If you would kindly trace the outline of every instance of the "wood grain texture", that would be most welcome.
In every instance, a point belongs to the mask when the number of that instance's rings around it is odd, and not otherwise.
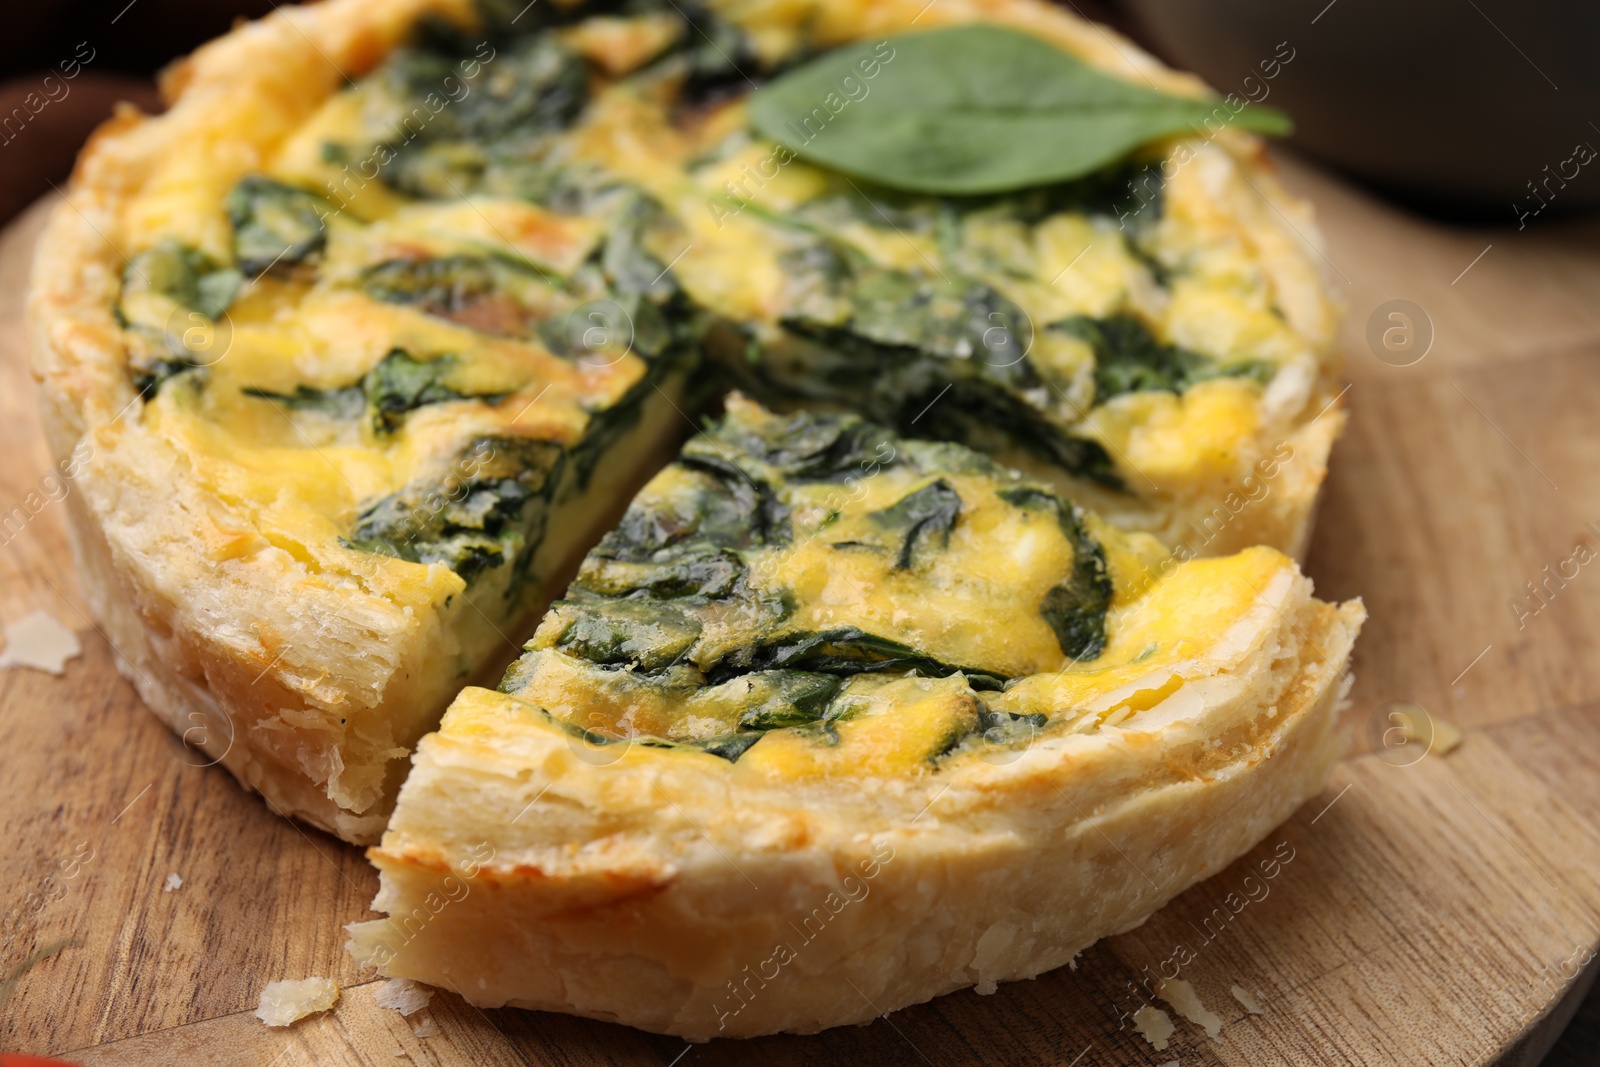
[[[0,547],[0,624],[42,607],[81,633],[86,649],[60,679],[31,671],[0,671],[0,894],[0,1048],[56,1053],[81,1063],[474,1064],[957,1063],[1260,1065],[1536,1063],[1582,995],[1577,976],[1600,940],[1600,562],[1531,601],[1524,585],[1599,538],[1600,440],[1593,419],[1600,397],[1600,225],[1574,222],[1525,232],[1450,230],[1420,222],[1289,160],[1290,184],[1317,203],[1327,235],[1328,274],[1347,300],[1351,428],[1336,452],[1308,568],[1325,598],[1365,597],[1372,618],[1357,648],[1357,747],[1325,791],[1250,855],[1186,893],[1135,931],[1095,946],[1069,967],[982,997],[968,990],[859,1028],[701,1047],[586,1020],[520,1011],[479,1011],[447,991],[409,1021],[374,1004],[375,981],[354,971],[342,949],[342,924],[366,917],[376,879],[356,850],[275,815],[155,722],[115,671],[116,655],[84,614],[65,548],[60,504],[47,503]],[[28,253],[43,217],[37,208],[0,239],[0,522],[49,471],[25,371],[18,313]],[[1156,1053],[1135,1031],[1127,1015],[1149,999],[1146,981],[1174,959],[1224,1025],[1219,1041],[1178,1017],[1170,1049]],[[1469,734],[1459,750],[1404,766],[1395,752],[1370,750],[1389,700],[1411,700]],[[250,1015],[267,981],[314,974],[348,983],[338,1009],[280,1032]],[[1428,356],[1410,367],[1387,366],[1367,346],[1368,316],[1394,298],[1419,304],[1436,334]],[[1253,991],[1267,1011],[1249,1016],[1228,991],[1236,983]],[[426,1016],[438,1035],[418,1039],[411,1028]],[[168,872],[184,878],[181,890],[162,891]]]

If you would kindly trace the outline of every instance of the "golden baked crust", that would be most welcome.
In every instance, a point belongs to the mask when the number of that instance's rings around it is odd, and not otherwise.
[[[967,751],[923,772],[786,775],[755,764],[641,744],[593,747],[517,696],[469,688],[421,747],[383,844],[369,852],[383,879],[375,906],[389,917],[350,926],[354,958],[381,971],[456,990],[478,1006],[514,1005],[586,1015],[697,1040],[853,1024],[967,985],[992,993],[996,982],[1034,976],[1064,963],[1092,942],[1135,926],[1177,893],[1243,854],[1316,791],[1348,742],[1341,720],[1348,654],[1365,612],[1354,602],[1338,607],[1318,602],[1290,559],[1260,548],[1242,560],[1186,562],[1173,577],[1213,581],[1195,568],[1247,566],[1260,593],[1207,650],[1179,664],[1165,664],[1084,702],[1092,721],[1118,720],[1083,732],[1046,727],[1029,747]],[[1175,632],[1211,620],[1166,604]]]
[[[353,562],[325,536],[310,547],[260,523],[256,499],[245,506],[198,471],[209,457],[172,432],[160,399],[141,399],[119,306],[127,263],[172,235],[221,260],[230,240],[222,202],[239,176],[264,169],[278,148],[320,114],[345,83],[375,69],[429,12],[469,25],[474,15],[465,0],[330,0],[241,27],[177,66],[163,80],[173,109],[156,120],[122,112],[96,135],[80,161],[70,193],[42,243],[29,304],[31,348],[51,444],[60,457],[88,451],[71,511],[75,546],[91,603],[120,652],[119,664],[158,715],[282,810],[357,842],[374,840],[405,770],[405,756],[464,677],[486,663],[538,600],[501,615],[479,608],[454,572],[382,558]],[[1270,339],[1281,369],[1264,393],[1233,383],[1209,383],[1183,395],[1133,394],[1095,409],[1089,430],[1125,460],[1124,479],[1145,486],[1133,498],[1066,478],[1063,487],[1125,526],[1152,531],[1189,554],[1218,554],[1259,542],[1302,552],[1327,453],[1343,419],[1333,397],[1332,309],[1321,282],[1307,209],[1282,193],[1255,139],[1229,128],[1201,146],[1170,185],[1178,241],[1199,241],[1245,264],[1248,321],[1259,326],[1270,302],[1286,325]],[[1056,9],[1024,0],[868,3],[742,4],[735,17],[778,48],[803,20],[819,43],[987,17],[1032,29],[1102,67],[1182,92],[1200,91],[1194,79],[1165,70],[1132,47]],[[671,383],[595,482],[631,488],[654,454],[684,429],[669,404],[680,385]],[[531,566],[550,583],[563,573],[606,518],[607,500],[572,511],[570,537],[547,545]],[[681,267],[691,293],[704,293],[693,253]]]

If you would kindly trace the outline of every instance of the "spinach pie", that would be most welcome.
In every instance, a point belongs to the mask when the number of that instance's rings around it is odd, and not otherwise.
[[[355,929],[356,953],[390,973],[457,985],[474,1003],[547,1006],[692,1036],[816,1028],[871,1016],[829,977],[846,974],[881,1008],[1054,967],[1239,854],[1317,788],[1341,744],[1337,712],[1361,607],[1318,602],[1296,566],[1342,420],[1331,302],[1310,210],[1283,191],[1259,137],[1287,120],[1170,71],[1114,35],[1037,0],[325,0],[243,25],[164,72],[165,114],[121,110],[91,138],[37,255],[29,302],[29,343],[52,449],[81,471],[67,505],[82,584],[123,670],[158,717],[280,811],[374,848],[389,919]],[[779,927],[850,871],[872,894],[831,919],[828,937],[779,967],[783,995],[734,994],[746,950],[773,952]],[[472,891],[433,912],[446,878]],[[1115,838],[1147,878],[1106,856]]]

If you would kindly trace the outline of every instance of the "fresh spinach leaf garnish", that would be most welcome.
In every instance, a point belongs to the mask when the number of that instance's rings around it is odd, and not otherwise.
[[[966,195],[1004,192],[1088,175],[1158,138],[1224,122],[1266,134],[1286,134],[1291,126],[1281,111],[1253,104],[1234,111],[1224,101],[1174,96],[1104,74],[1065,51],[1022,31],[981,23],[932,30],[890,39],[886,58],[878,41],[840,47],[796,68],[755,91],[748,109],[756,130],[811,162],[889,187],[928,193]],[[867,95],[847,100],[839,87],[847,79],[870,87]],[[861,82],[859,63],[882,64],[874,81]]]

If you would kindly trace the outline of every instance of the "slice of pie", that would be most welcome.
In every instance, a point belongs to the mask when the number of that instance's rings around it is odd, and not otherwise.
[[[776,146],[753,131],[750,89],[842,44],[983,20],[1023,30],[1114,76],[1196,97],[1204,88],[1063,11],[1034,1],[800,2],[329,0],[239,27],[165,74],[166,114],[120,113],[92,139],[39,253],[30,303],[31,342],[52,448],[81,471],[68,507],[85,591],[128,676],[157,715],[283,811],[360,843],[378,839],[416,744],[468,680],[498,673],[582,557],[731,381],[780,412],[853,410],[895,430],[970,445],[1126,531],[1155,533],[1183,560],[1264,544],[1297,556],[1342,415],[1333,392],[1332,318],[1306,209],[1283,193],[1257,139],[1224,123],[1146,145],[1089,177],[975,199],[894,193],[792,158],[767,179]],[[982,665],[957,658],[939,661],[997,678],[1036,673],[1034,664]],[[1005,634],[1023,607],[994,600],[990,627]]]
[[[353,955],[383,972],[456,990],[475,1004],[561,1010],[696,1039],[816,1029],[861,1021],[960,987],[1033,976],[1064,963],[1097,939],[1130,928],[1194,881],[1228,864],[1318,790],[1345,743],[1338,713],[1362,606],[1319,602],[1292,560],[1269,547],[1179,563],[1150,535],[1121,533],[1035,481],[958,445],[909,440],[848,415],[774,414],[734,397],[725,419],[652,480],[590,556],[497,691],[467,688],[420,748],[383,843],[369,853],[381,872],[380,919],[351,926]]]

